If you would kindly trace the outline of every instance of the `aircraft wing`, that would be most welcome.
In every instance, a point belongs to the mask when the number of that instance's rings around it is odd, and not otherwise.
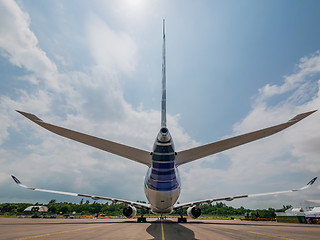
[[[71,139],[96,148],[112,153],[149,166],[151,166],[151,161],[152,163],[150,152],[128,146],[110,141],[78,132],[57,126],[47,123],[42,120],[36,116],[32,114],[20,111],[16,111],[21,114],[35,123],[44,128],[54,133],[67,138]]]
[[[188,203],[178,204],[174,206],[174,209],[184,208],[185,207],[198,206],[201,204],[211,204],[212,202],[223,201],[231,201],[235,199],[245,198],[254,197],[266,196],[271,195],[275,195],[289,193],[305,190],[313,185],[317,178],[317,176],[307,183],[307,185],[298,189],[281,191],[276,192],[272,192],[255,194],[240,195],[227,197],[217,198],[208,199],[190,202]]]
[[[314,110],[316,111],[312,111],[300,114],[291,119],[287,122],[274,126],[238,136],[219,141],[198,147],[197,147],[183,151],[177,153],[175,161],[177,166],[199,159],[213,154],[221,152],[225,150],[233,148],[240,145],[244,144],[272,135],[285,129],[295,124],[318,110]]]
[[[113,201],[111,202],[116,203],[118,202],[133,206],[140,208],[151,209],[151,208],[150,204],[143,203],[131,201],[120,199],[108,197],[98,196],[86,194],[58,191],[53,190],[41,189],[30,187],[27,186],[22,184],[20,180],[16,177],[12,175],[11,176],[15,182],[16,183],[21,187],[31,190],[33,190],[43,192],[59,194],[73,196],[85,197],[90,198],[94,200],[100,200]]]

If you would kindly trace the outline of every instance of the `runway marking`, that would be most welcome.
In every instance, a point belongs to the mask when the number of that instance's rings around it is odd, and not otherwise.
[[[95,228],[100,227],[98,226],[92,226],[94,227],[90,227],[77,229],[65,231],[52,233],[46,234],[38,235],[22,238],[15,239],[18,240],[25,240],[38,238],[51,236],[55,235],[68,233],[73,232],[84,230]],[[102,226],[109,225],[113,225],[111,224],[105,224]]]
[[[161,219],[161,228],[162,236],[162,240],[165,240],[164,233],[163,225],[163,221]]]
[[[282,239],[291,240],[295,240],[295,239],[284,237],[270,234],[266,234],[252,231],[243,230],[239,229],[230,228],[224,227],[227,229],[239,231],[250,233],[258,235],[259,235],[275,238]]]
[[[268,234],[265,234],[257,232],[250,231],[246,231],[246,232],[255,234],[260,235],[271,237],[276,238],[289,240],[293,240],[295,239],[280,236]]]

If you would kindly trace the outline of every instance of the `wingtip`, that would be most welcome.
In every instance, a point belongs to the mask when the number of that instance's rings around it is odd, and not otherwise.
[[[315,184],[314,183],[317,179],[317,177],[316,177],[312,179],[307,185],[311,186],[311,185]]]
[[[40,122],[44,121],[36,116],[36,115],[29,113],[17,110],[15,111],[19,113],[20,113],[20,114],[29,119],[30,119],[30,120],[35,122],[36,121],[42,121]]]
[[[11,175],[11,176],[15,182],[15,183],[20,184],[21,184],[21,182],[18,178],[13,175]]]
[[[311,111],[310,111],[306,113],[306,114],[310,115],[318,111],[318,109],[315,110]]]
[[[311,111],[299,114],[294,117],[287,122],[296,122],[300,121],[305,118],[314,113],[318,111],[319,110],[315,110]]]

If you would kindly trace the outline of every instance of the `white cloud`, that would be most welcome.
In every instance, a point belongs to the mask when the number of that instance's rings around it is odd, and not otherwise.
[[[319,85],[320,71],[320,53],[317,52],[309,57],[303,57],[300,61],[298,72],[285,77],[285,82],[281,85],[274,85],[274,88],[279,90],[276,94],[281,94],[293,89],[291,86],[294,86],[294,91],[281,102],[273,106],[266,101],[260,101],[268,95],[269,99],[276,92],[267,92],[268,88],[265,87],[260,96],[258,96],[259,101],[255,102],[251,111],[246,118],[234,126],[234,133],[245,132],[249,130],[254,130],[250,127],[259,128],[265,127],[288,120],[296,114],[318,109],[320,105]],[[263,141],[258,148],[258,144],[250,150],[241,151],[241,149],[232,151],[226,154],[245,154],[241,157],[237,157],[233,156],[234,160],[240,158],[242,163],[246,159],[253,159],[247,155],[256,153],[255,158],[260,160],[262,157],[264,163],[268,165],[271,171],[279,171],[279,165],[276,169],[273,167],[274,159],[282,158],[281,155],[287,155],[288,162],[281,171],[310,171],[314,173],[320,173],[317,157],[320,153],[320,128],[318,123],[320,117],[318,111],[296,125],[275,136],[273,136]],[[260,152],[269,153],[265,156],[261,156]],[[267,151],[262,149],[268,149]]]
[[[50,88],[59,89],[59,84],[55,81],[56,65],[47,57],[45,52],[38,47],[38,41],[36,37],[29,27],[30,23],[29,15],[21,10],[15,2],[10,0],[6,0],[0,2],[1,15],[0,42],[1,54],[9,59],[11,63],[19,67],[23,67],[27,70],[36,74],[38,78],[45,79],[47,84]],[[34,77],[30,82],[35,83]]]
[[[320,175],[319,159],[320,151],[320,124],[319,126],[320,114],[316,112],[296,125],[278,134],[248,145],[234,149],[225,153],[232,160],[232,164],[227,174],[236,177],[237,181],[245,180],[243,181],[248,184],[254,179],[258,186],[266,181],[274,186],[278,185],[276,180],[271,180],[274,178],[278,179],[281,175],[285,179],[288,174],[301,176],[291,181],[297,184],[302,184],[306,177],[311,179],[314,175]],[[316,52],[313,56],[302,58],[299,65],[299,71],[289,76],[286,76],[283,84],[273,88],[278,90],[271,92],[267,85],[261,92],[251,111],[248,116],[234,126],[234,133],[245,132],[254,128],[258,129],[280,123],[288,120],[296,114],[318,109],[320,105],[319,85],[320,69],[319,52]],[[288,91],[292,91],[288,96],[284,97],[283,101],[274,106],[267,103],[266,97],[270,98],[273,94],[283,94]],[[303,197],[308,200],[308,194]],[[314,194],[314,192],[309,192],[309,194]]]
[[[0,17],[6,21],[3,30],[8,34],[1,34],[0,48],[3,54],[13,65],[25,69],[28,73],[18,79],[26,79],[32,84],[32,88],[25,88],[25,84],[21,84],[17,97],[1,96],[0,114],[6,117],[1,120],[1,136],[0,143],[2,147],[0,154],[0,187],[16,188],[9,177],[10,173],[14,173],[26,180],[26,184],[34,185],[38,183],[39,187],[91,193],[115,197],[128,198],[132,200],[144,200],[143,185],[143,179],[147,168],[139,164],[60,137],[43,130],[14,111],[16,109],[34,113],[46,121],[97,136],[149,150],[160,127],[160,112],[153,110],[134,109],[123,97],[122,87],[119,81],[119,76],[132,74],[135,70],[137,59],[137,48],[133,39],[125,33],[112,30],[108,24],[93,14],[89,15],[86,24],[86,37],[94,62],[83,71],[78,70],[68,71],[58,71],[54,63],[38,45],[37,36],[29,29],[30,19],[27,13],[22,12],[18,5],[12,1],[2,2],[5,14]],[[178,124],[178,116],[168,116],[171,125],[175,127],[176,141],[180,146],[190,146],[190,138]],[[20,146],[12,145],[11,141],[18,141]],[[5,43],[11,38],[17,39],[9,44]]]
[[[320,72],[320,60],[319,51],[318,51],[309,57],[306,56],[300,59],[300,62],[297,66],[298,70],[297,73],[288,76],[284,76],[285,80],[284,84],[280,85],[272,85],[268,84],[259,90],[259,94],[260,94],[257,100],[263,101],[273,96],[283,94],[287,92],[295,89],[299,87],[305,83],[306,79],[314,74],[316,74]]]
[[[14,1],[1,1],[1,12],[0,45],[1,53],[14,65],[27,70],[27,74],[18,78],[27,79],[33,88],[25,88],[22,83],[18,97],[1,96],[0,109],[1,119],[0,132],[0,187],[9,192],[16,187],[9,177],[9,173],[14,173],[26,180],[26,184],[40,184],[39,187],[70,191],[77,191],[135,200],[143,198],[143,179],[145,172],[145,167],[133,162],[54,135],[42,129],[13,111],[17,109],[35,113],[46,121],[111,140],[150,150],[160,124],[160,111],[154,110],[136,109],[125,100],[119,76],[124,75],[129,76],[135,72],[139,55],[139,50],[135,41],[129,34],[114,29],[106,22],[92,12],[86,19],[84,38],[95,61],[84,70],[61,71],[39,46],[37,38],[30,28],[30,18]],[[282,133],[181,167],[180,171],[184,187],[180,200],[190,201],[196,199],[236,194],[261,192],[262,187],[273,191],[303,183],[304,177],[308,178],[320,173],[317,156],[319,156],[319,114],[318,112]],[[320,72],[319,51],[313,55],[302,58],[295,73],[285,77],[283,85],[267,85],[261,89],[249,114],[233,127],[233,135],[251,131],[286,121],[298,113],[317,109],[319,105],[319,84],[316,78]],[[168,121],[178,151],[197,145],[179,124],[179,115],[169,116]],[[282,101],[276,105],[272,105],[267,101],[277,96],[282,96]],[[57,198],[53,196],[36,195],[42,198]],[[227,162],[223,167],[219,166],[222,161]],[[20,189],[10,196],[16,196]],[[274,201],[269,199],[265,205]],[[21,192],[22,199],[26,192]],[[28,195],[33,200],[35,195]],[[292,175],[300,177],[294,179]],[[288,186],[291,180],[293,185]]]
[[[246,194],[290,189],[301,186],[313,177],[320,175],[320,124],[320,114],[317,112],[297,124],[282,132],[264,139],[235,148],[214,156],[208,159],[200,160],[185,166],[181,167],[184,186],[184,191],[181,197],[181,201],[194,199],[194,193],[197,192],[197,199],[227,196],[237,194]],[[260,129],[285,122],[300,113],[318,109],[320,105],[320,79],[320,53],[316,53],[308,57],[304,57],[300,60],[299,71],[291,75],[285,77],[283,85],[265,86],[253,102],[252,109],[244,119],[234,125],[232,136],[237,135]],[[247,199],[243,201],[228,203],[237,206],[243,205],[257,208],[270,207],[282,207],[281,203],[286,204],[296,204],[308,199],[320,198],[316,186],[300,195],[295,195],[291,198],[287,196],[271,197],[260,199]],[[283,94],[282,100],[273,105],[268,102],[272,97]],[[216,167],[223,165],[227,161],[227,167],[222,168]]]
[[[98,67],[101,67],[105,70],[109,72],[109,75],[118,73],[118,71],[122,73],[128,74],[132,73],[135,69],[137,58],[137,46],[128,34],[120,31],[117,32],[114,30],[100,18],[93,13],[89,15],[86,25],[88,42],[92,53]]]

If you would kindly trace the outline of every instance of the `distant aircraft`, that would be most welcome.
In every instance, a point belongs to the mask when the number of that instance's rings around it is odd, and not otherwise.
[[[281,131],[295,124],[316,111],[307,112],[298,115],[286,122],[275,126],[208,144],[179,152],[175,152],[174,144],[166,123],[166,58],[165,35],[165,21],[163,21],[163,46],[162,69],[162,92],[161,115],[161,128],[154,143],[152,152],[147,151],[128,146],[92,136],[57,126],[45,122],[33,114],[17,111],[21,114],[35,123],[48,130],[59,135],[91,146],[132,160],[148,166],[148,170],[146,175],[144,184],[145,194],[149,202],[148,204],[109,197],[98,196],[86,194],[65,192],[34,188],[23,185],[13,174],[12,177],[19,186],[32,190],[73,196],[86,197],[96,200],[103,200],[124,203],[123,215],[130,219],[136,216],[136,207],[146,210],[151,210],[153,213],[162,215],[171,213],[174,209],[180,211],[181,215],[177,222],[186,222],[186,218],[182,216],[182,208],[188,207],[187,213],[190,218],[197,218],[201,215],[200,204],[222,201],[231,201],[235,199],[271,195],[275,195],[303,190],[308,188],[316,181],[317,177],[313,178],[307,185],[299,189],[267,193],[238,195],[218,198],[212,198],[179,204],[175,204],[180,194],[180,180],[178,170],[178,166],[231,148],[257,140],[271,135]],[[138,222],[146,222],[146,218],[143,215],[144,211],[142,211],[141,217],[136,218]]]

